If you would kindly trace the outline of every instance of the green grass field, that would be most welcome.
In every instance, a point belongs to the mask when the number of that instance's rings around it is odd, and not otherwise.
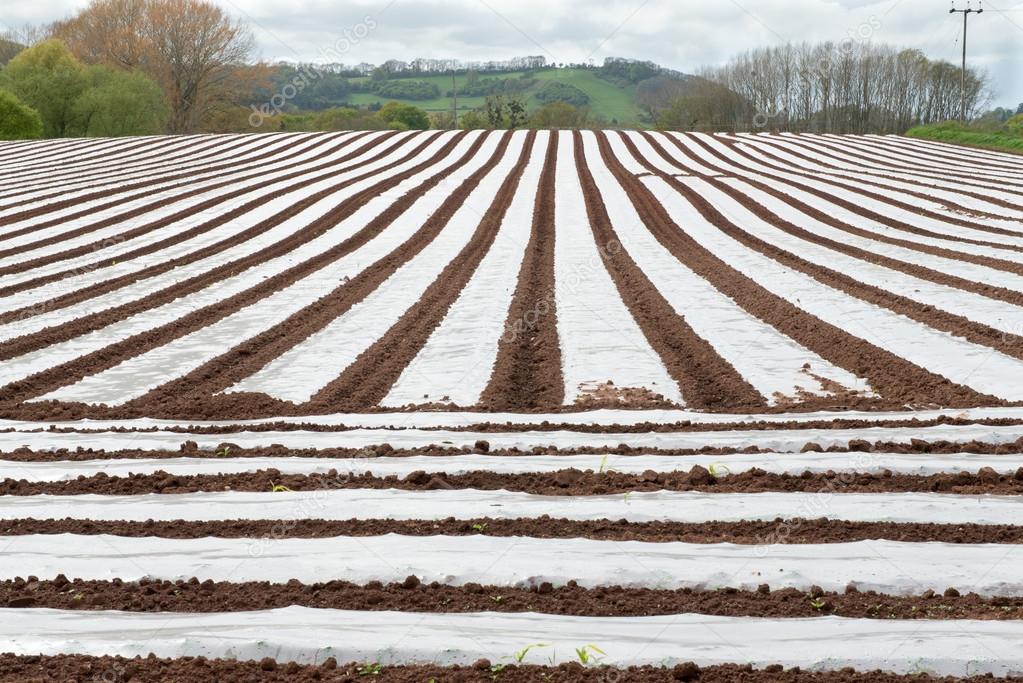
[[[614,121],[623,126],[642,127],[642,111],[633,103],[633,94],[631,90],[621,88],[598,77],[594,72],[584,69],[565,68],[561,69],[545,69],[530,74],[542,83],[525,93],[527,104],[531,110],[541,106],[536,99],[536,92],[545,81],[558,81],[577,87],[589,96],[591,113],[609,122]],[[395,100],[414,105],[428,111],[451,111],[451,99],[445,96],[426,100]],[[423,81],[436,84],[442,93],[450,92],[452,85],[451,75],[407,76],[408,80]],[[347,98],[351,104],[362,105],[389,101],[394,98],[382,98],[372,93],[353,93]],[[463,112],[482,107],[485,97],[458,97],[458,110]],[[519,78],[524,72],[508,72],[494,75],[500,78]],[[465,74],[455,76],[456,85],[461,86],[466,80]],[[351,79],[355,82],[366,79]],[[488,74],[481,74],[486,79]]]
[[[1023,137],[999,132],[992,133],[970,130],[961,126],[944,124],[926,126],[919,126],[906,131],[905,136],[957,144],[984,149],[1012,152],[1023,154]]]

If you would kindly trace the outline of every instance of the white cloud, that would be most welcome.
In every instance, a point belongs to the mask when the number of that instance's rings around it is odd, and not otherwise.
[[[947,2],[934,0],[718,0],[709,4],[670,0],[609,0],[599,3],[569,0],[292,0],[214,0],[228,11],[251,22],[263,58],[314,59],[370,14],[378,26],[343,58],[352,63],[423,57],[481,59],[543,54],[553,61],[603,60],[606,55],[648,59],[685,72],[727,60],[730,55],[757,46],[794,41],[844,40],[852,35],[864,38],[866,26],[878,26],[868,32],[871,40],[920,49],[932,57],[958,62],[961,48],[961,17],[949,15]],[[970,64],[986,69],[992,77],[997,103],[1014,105],[1023,100],[1023,2],[1016,0],[985,2],[986,14],[971,17],[969,53]],[[4,20],[9,24],[51,21],[87,4],[87,0],[40,0],[30,3],[17,0],[15,8],[6,7]]]

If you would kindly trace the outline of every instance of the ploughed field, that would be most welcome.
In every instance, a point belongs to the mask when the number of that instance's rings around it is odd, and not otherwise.
[[[387,132],[166,137],[0,143],[0,653],[0,680],[88,680],[675,681],[886,681],[924,672],[945,676],[1023,674],[1023,157],[910,139],[867,136],[715,135],[604,131]]]

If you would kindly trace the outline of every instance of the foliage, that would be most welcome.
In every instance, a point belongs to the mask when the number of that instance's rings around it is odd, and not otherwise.
[[[587,125],[589,118],[587,110],[578,108],[566,102],[552,102],[544,105],[530,115],[529,120],[529,127],[534,128],[581,128]]]
[[[14,95],[4,90],[0,90],[0,140],[33,139],[41,138],[43,131],[43,124],[38,112],[22,102]]]
[[[0,37],[0,66],[7,64],[12,58],[25,49],[26,46],[8,38]]]
[[[459,115],[459,128],[466,130],[479,130],[491,128],[489,120],[483,111],[477,110],[473,110]]]
[[[51,39],[40,43],[19,53],[4,69],[0,86],[4,87],[30,107],[38,112],[43,122],[44,137],[62,137],[74,133],[75,102],[89,86],[88,75],[83,67],[60,41]]]
[[[412,105],[395,102],[389,102],[378,111],[377,115],[380,119],[395,127],[402,129],[408,129],[425,130],[429,128],[430,122],[426,112]]]
[[[1023,153],[1023,134],[1010,132],[1006,130],[993,133],[974,130],[957,122],[945,122],[945,123],[914,127],[905,133],[909,137],[932,140],[969,146],[1011,152]]]
[[[393,98],[413,100],[425,100],[438,97],[440,93],[438,86],[432,83],[410,80],[389,80],[378,85],[373,91],[379,96],[385,98]]]
[[[579,88],[573,85],[556,81],[549,81],[540,90],[536,95],[537,100],[543,103],[558,102],[565,102],[574,106],[579,107],[586,106],[589,102],[590,98],[586,93]]]
[[[517,97],[507,97],[500,95],[495,95],[486,98],[482,113],[487,123],[487,127],[491,129],[514,129],[523,127],[526,122],[526,106],[523,100]]]
[[[262,76],[262,71],[246,65],[254,43],[249,29],[207,0],[94,0],[75,16],[52,26],[54,35],[63,40],[77,57],[87,64],[103,64],[117,68],[140,69],[162,87],[171,111],[168,128],[172,132],[189,132],[197,129],[205,118],[222,107],[241,103],[241,95],[251,95],[255,87],[254,78]]]
[[[74,103],[75,125],[76,131],[85,136],[106,136],[152,135],[162,132],[169,118],[170,112],[160,87],[140,71],[125,71],[97,65],[87,68],[90,85]]]

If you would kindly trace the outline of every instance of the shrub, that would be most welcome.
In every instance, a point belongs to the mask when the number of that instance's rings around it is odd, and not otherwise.
[[[6,140],[25,139],[37,139],[42,136],[43,126],[41,118],[36,111],[22,102],[12,94],[0,89],[0,139]]]

